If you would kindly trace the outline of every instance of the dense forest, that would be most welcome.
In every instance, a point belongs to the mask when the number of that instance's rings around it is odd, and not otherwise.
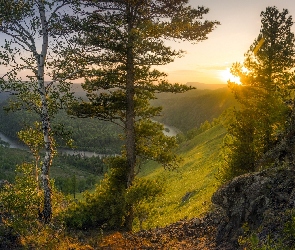
[[[195,89],[187,85],[169,83],[166,73],[158,71],[154,66],[169,64],[186,52],[169,47],[167,41],[198,43],[205,40],[221,23],[203,19],[210,10],[204,7],[193,8],[186,0],[120,1],[93,1],[57,0],[43,1],[10,0],[0,3],[0,31],[12,40],[5,40],[0,49],[0,63],[7,70],[0,78],[1,99],[0,106],[0,132],[27,148],[10,148],[8,142],[0,141],[0,249],[281,249],[293,249],[295,245],[295,203],[294,138],[295,37],[291,30],[293,21],[287,10],[269,6],[261,14],[261,28],[257,37],[244,56],[244,62],[233,63],[231,73],[240,79],[240,83],[228,81],[228,86],[214,90]],[[179,132],[175,137],[165,134],[164,124],[175,127]],[[71,80],[83,79],[82,85],[73,86]],[[30,72],[24,78],[23,71]]]
[[[55,136],[59,147],[70,147],[66,145],[68,137],[73,140],[73,148],[76,149],[96,152],[102,154],[116,154],[120,153],[123,144],[121,139],[118,136],[123,133],[122,129],[114,124],[88,118],[80,118],[68,116],[64,111],[60,111],[52,120],[52,126],[57,128],[60,132]],[[16,134],[23,128],[29,126],[35,122],[37,118],[35,113],[27,111],[6,112],[3,108],[8,106],[7,102],[0,103],[0,117],[1,121],[0,127],[0,131],[14,140],[21,142]],[[14,127],[10,125],[14,123]]]

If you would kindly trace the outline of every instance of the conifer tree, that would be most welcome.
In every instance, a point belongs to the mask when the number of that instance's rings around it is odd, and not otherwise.
[[[76,61],[74,62],[90,66],[90,70],[80,75],[86,78],[83,88],[87,90],[89,102],[85,102],[75,107],[73,113],[81,117],[93,117],[118,123],[124,128],[125,136],[125,148],[124,153],[127,159],[126,188],[131,186],[135,178],[137,159],[141,157],[153,159],[169,166],[175,162],[175,155],[170,151],[175,145],[175,139],[166,137],[162,133],[162,126],[149,119],[160,114],[161,108],[150,106],[149,101],[156,98],[156,93],[163,92],[171,92],[178,93],[189,90],[188,86],[176,84],[170,84],[166,79],[166,74],[155,69],[154,66],[167,64],[173,62],[175,58],[182,56],[185,51],[175,50],[166,44],[166,40],[181,41],[190,41],[194,43],[207,39],[207,35],[220,23],[216,21],[208,21],[202,20],[204,15],[208,13],[209,9],[202,7],[195,9],[188,5],[188,0],[145,0],[141,1],[127,0],[111,0],[109,1],[83,1],[84,7],[79,6],[76,20],[71,19],[71,27],[76,27],[77,35],[72,38],[81,48],[74,50]],[[73,53],[65,53],[64,57],[69,61]],[[127,226],[130,230],[130,219]]]
[[[295,41],[293,32],[291,30],[293,23],[292,16],[288,15],[288,10],[284,9],[281,13],[276,7],[267,7],[265,11],[261,12],[261,28],[260,33],[245,55],[244,63],[235,63],[231,70],[234,75],[240,77],[241,85],[229,81],[229,86],[235,94],[236,98],[241,104],[241,109],[236,112],[236,120],[232,125],[229,131],[233,139],[231,146],[231,158],[229,165],[235,175],[255,170],[255,162],[265,153],[272,148],[277,139],[278,133],[283,130],[286,124],[287,116],[287,108],[286,101],[292,97],[292,93],[295,86],[294,77],[295,55]]]

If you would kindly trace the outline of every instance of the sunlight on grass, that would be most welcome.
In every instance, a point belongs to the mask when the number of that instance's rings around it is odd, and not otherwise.
[[[185,142],[180,146],[179,152],[184,160],[181,165],[177,170],[171,171],[165,170],[160,166],[155,163],[149,162],[143,168],[140,176],[146,178],[155,179],[160,177],[165,179],[167,187],[164,195],[156,200],[152,205],[153,209],[152,214],[143,224],[144,229],[160,226],[164,226],[182,219],[187,218],[199,217],[210,208],[211,200],[212,195],[218,187],[215,175],[218,171],[219,151],[222,144],[222,140],[226,133],[226,130],[221,125],[217,125],[192,139],[192,140]],[[135,229],[138,229],[138,225],[135,225]]]

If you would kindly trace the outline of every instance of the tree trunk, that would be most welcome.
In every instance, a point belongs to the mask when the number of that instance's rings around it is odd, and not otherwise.
[[[44,78],[41,79],[38,79],[39,85],[39,91],[42,105],[41,110],[41,115],[42,129],[44,140],[45,150],[45,154],[41,170],[41,174],[42,186],[44,194],[44,202],[42,214],[42,218],[44,222],[45,223],[49,223],[51,219],[52,215],[51,200],[51,189],[49,179],[49,169],[51,165],[53,152],[52,151],[52,145],[50,137],[50,124],[47,103],[44,82]],[[42,68],[41,71],[42,73]]]
[[[129,188],[133,183],[135,176],[136,155],[135,132],[135,122],[134,99],[135,94],[134,81],[134,70],[133,39],[133,35],[131,34],[132,28],[132,16],[130,8],[127,8],[128,24],[128,33],[129,35],[127,47],[127,52],[126,75],[126,121],[125,125],[126,135],[126,154],[128,167],[126,188]],[[130,207],[127,208],[128,214],[126,217],[126,229],[131,232],[132,229],[132,224],[134,215],[133,214],[133,209],[130,203]]]
[[[42,28],[43,41],[42,46],[42,50],[40,54],[36,56],[38,68],[38,88],[41,101],[41,109],[40,116],[42,124],[42,130],[44,139],[45,151],[45,155],[43,161],[41,172],[42,187],[44,194],[44,199],[43,210],[41,214],[43,222],[47,224],[51,221],[52,214],[51,197],[51,190],[49,178],[49,170],[51,165],[53,152],[52,151],[52,145],[50,137],[50,131],[51,129],[46,96],[46,92],[44,82],[44,75],[45,63],[47,54],[48,46],[48,31],[44,2],[41,0],[39,0],[38,3],[40,17]]]
[[[128,171],[127,188],[131,186],[133,182],[135,173],[136,156],[135,139],[135,123],[134,100],[135,91],[134,86],[134,69],[133,60],[132,49],[128,49],[127,61],[129,61],[127,64],[127,73],[126,96],[126,103],[127,107],[126,112],[126,122],[125,126],[126,132],[126,151],[127,157]]]

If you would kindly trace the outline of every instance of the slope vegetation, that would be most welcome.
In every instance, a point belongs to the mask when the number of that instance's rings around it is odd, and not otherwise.
[[[211,197],[218,187],[218,183],[216,177],[220,160],[219,154],[223,139],[226,134],[226,129],[221,125],[217,125],[197,136],[191,140],[185,142],[180,145],[179,153],[183,160],[180,166],[175,170],[165,170],[160,166],[150,162],[143,167],[140,178],[141,177],[157,180],[163,178],[167,186],[163,195],[153,203],[149,205],[152,216],[143,223],[143,228],[152,228],[169,224],[185,218],[189,218],[198,217],[209,210],[211,203]]]
[[[193,128],[198,127],[206,120],[210,122],[215,118],[219,117],[226,109],[233,106],[237,106],[237,102],[234,98],[234,96],[228,88],[224,86],[224,88],[213,90],[201,90],[197,89],[193,90],[180,94],[163,93],[158,95],[158,99],[154,100],[153,103],[154,105],[163,107],[162,116],[157,118],[157,120],[171,126],[175,127],[179,129],[183,132],[187,132],[189,130]]]

